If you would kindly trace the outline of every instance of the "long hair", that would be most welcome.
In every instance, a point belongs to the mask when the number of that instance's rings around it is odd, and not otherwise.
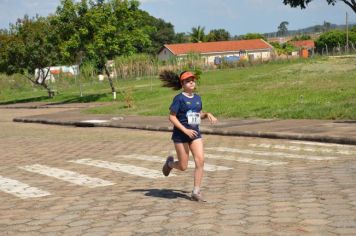
[[[164,70],[159,74],[159,78],[163,83],[162,87],[168,87],[173,89],[174,90],[178,90],[182,88],[182,86],[179,78],[181,77],[176,73],[172,71],[168,70]]]

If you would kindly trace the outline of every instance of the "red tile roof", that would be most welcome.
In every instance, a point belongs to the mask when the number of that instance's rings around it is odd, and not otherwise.
[[[292,41],[288,42],[290,43],[296,47],[301,48],[309,48],[307,49],[314,48],[315,46],[315,44],[313,40],[303,40],[299,41]]]
[[[251,40],[228,41],[210,42],[193,43],[171,44],[167,44],[163,46],[169,49],[173,54],[178,55],[187,54],[192,52],[201,53],[223,52],[227,52],[245,50],[251,50],[272,49],[273,47],[262,39],[253,39]]]

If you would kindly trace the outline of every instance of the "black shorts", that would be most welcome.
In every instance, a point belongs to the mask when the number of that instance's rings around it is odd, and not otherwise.
[[[200,129],[193,129],[198,132],[198,135],[192,139],[193,138],[191,138],[180,130],[175,128],[174,128],[172,136],[171,140],[172,139],[174,143],[190,143],[195,140],[201,138],[201,134],[199,130]]]

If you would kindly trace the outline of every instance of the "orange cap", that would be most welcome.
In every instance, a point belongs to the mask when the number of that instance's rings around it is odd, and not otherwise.
[[[190,78],[194,78],[195,80],[196,76],[191,72],[187,71],[188,72],[184,72],[180,77],[180,80],[181,82],[186,79]]]

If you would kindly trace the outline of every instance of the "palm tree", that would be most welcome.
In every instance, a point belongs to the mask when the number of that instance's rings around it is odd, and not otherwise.
[[[191,35],[190,33],[191,38],[191,42],[201,42],[205,41],[205,27],[197,26],[199,27],[193,27],[192,30]]]

